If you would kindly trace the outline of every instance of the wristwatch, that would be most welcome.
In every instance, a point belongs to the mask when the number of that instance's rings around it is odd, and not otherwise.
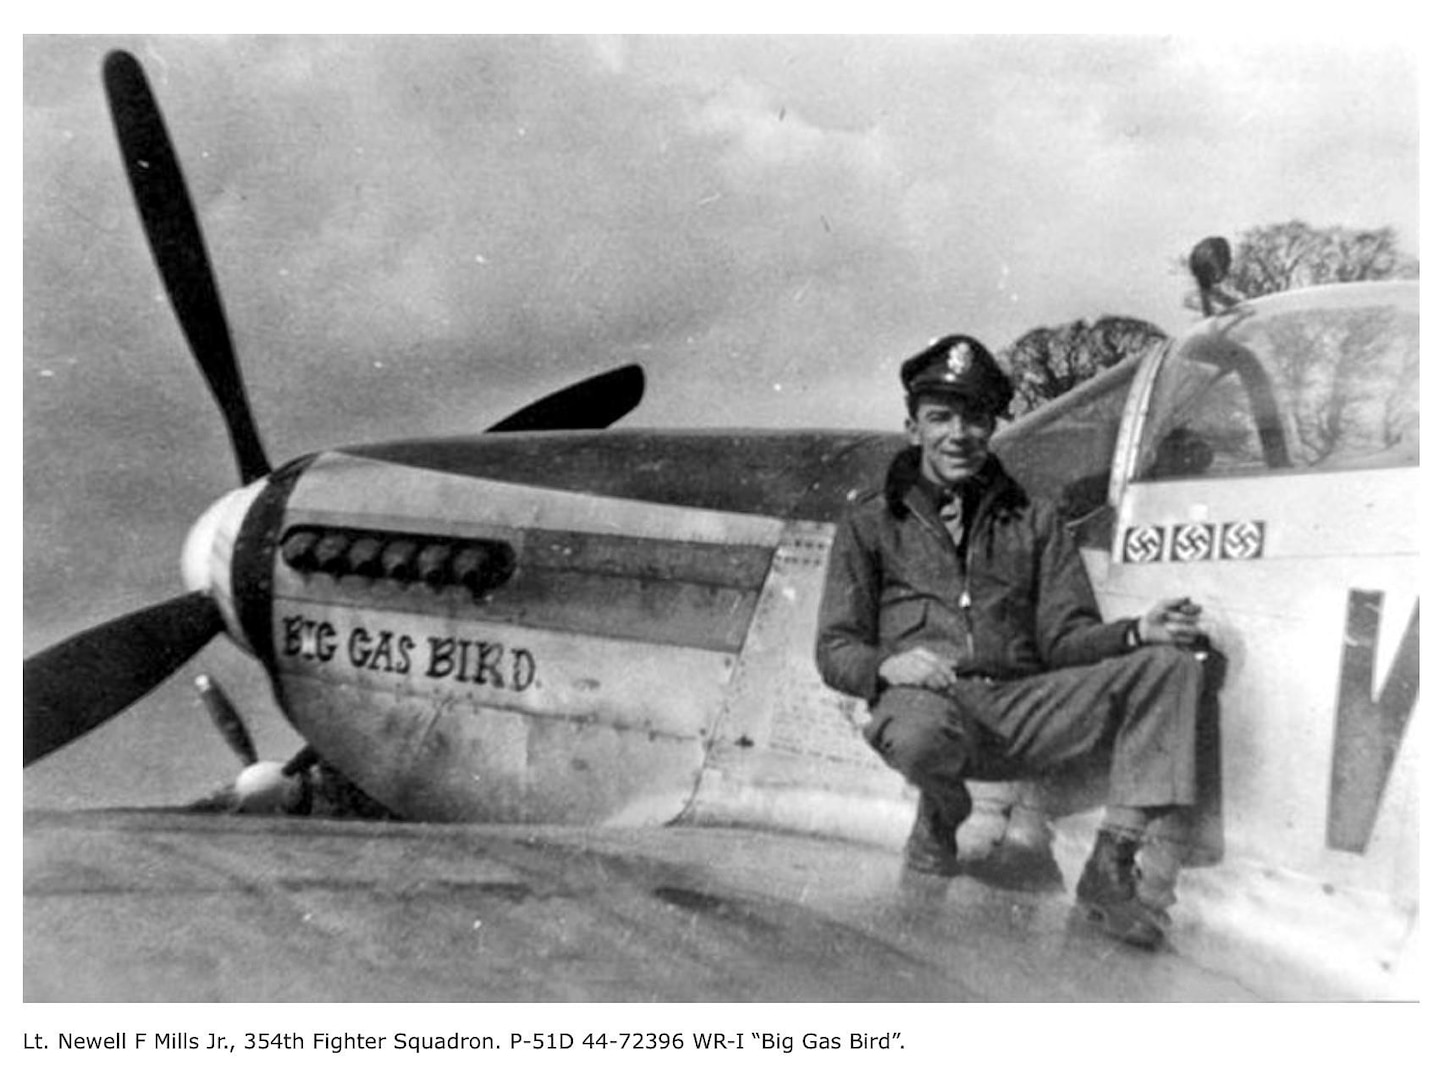
[[[1139,620],[1133,619],[1128,622],[1124,638],[1124,642],[1129,651],[1134,650],[1142,646],[1144,642],[1139,629]]]

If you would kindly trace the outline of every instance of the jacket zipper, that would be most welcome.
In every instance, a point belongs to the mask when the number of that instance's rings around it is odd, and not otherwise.
[[[961,568],[961,589],[958,604],[962,617],[965,642],[966,659],[968,663],[975,658],[975,646],[972,632],[971,610],[972,604],[969,581],[973,547],[970,534],[973,522],[964,523],[966,552],[965,557],[961,557],[943,524],[938,526],[929,522],[915,506],[907,506],[918,521],[942,542],[949,543],[956,562]]]

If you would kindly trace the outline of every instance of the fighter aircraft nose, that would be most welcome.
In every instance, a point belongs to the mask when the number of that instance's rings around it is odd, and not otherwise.
[[[230,492],[218,500],[201,515],[190,530],[182,553],[182,577],[189,590],[209,593],[217,604],[231,636],[240,643],[246,641],[237,617],[232,592],[232,559],[238,536],[247,513],[268,482],[264,479]]]

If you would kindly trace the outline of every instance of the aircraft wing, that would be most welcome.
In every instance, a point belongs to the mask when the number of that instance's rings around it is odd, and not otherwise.
[[[1248,1000],[1244,984],[1171,951],[1149,956],[1090,933],[1074,918],[1068,896],[999,891],[966,877],[929,884],[902,881],[897,853],[830,840],[741,830],[450,825],[204,815],[164,810],[27,812],[24,825],[24,998],[28,1001],[875,1001]]]

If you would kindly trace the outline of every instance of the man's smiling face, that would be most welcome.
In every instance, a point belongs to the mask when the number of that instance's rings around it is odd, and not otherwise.
[[[928,393],[917,397],[912,415],[905,421],[910,444],[922,448],[921,470],[926,479],[939,486],[959,484],[969,479],[982,467],[988,455],[989,440],[996,427],[996,416],[959,395]]]

